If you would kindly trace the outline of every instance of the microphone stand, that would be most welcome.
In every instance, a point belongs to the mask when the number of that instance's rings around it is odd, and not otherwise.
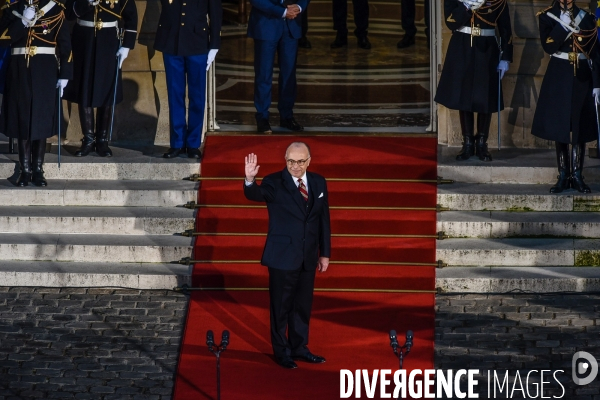
[[[216,356],[216,364],[217,386],[217,400],[220,400],[220,354],[225,351],[229,343],[229,331],[227,330],[223,331],[221,343],[219,345],[215,345],[214,340],[213,333],[210,329],[207,333],[207,339],[206,343],[208,347],[208,350]]]
[[[397,340],[396,331],[391,330],[389,335],[390,337],[390,345],[392,348],[394,353],[399,360],[399,369],[403,369],[403,361],[405,356],[408,355],[412,348],[413,344],[413,333],[410,329],[406,333],[406,340],[404,345],[400,346]],[[402,398],[400,392],[398,394],[398,399]]]

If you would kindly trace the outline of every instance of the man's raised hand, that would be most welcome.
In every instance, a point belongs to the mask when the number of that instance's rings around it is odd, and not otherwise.
[[[245,171],[246,181],[249,182],[253,182],[258,172],[260,167],[257,163],[257,156],[253,153],[252,153],[245,157]]]

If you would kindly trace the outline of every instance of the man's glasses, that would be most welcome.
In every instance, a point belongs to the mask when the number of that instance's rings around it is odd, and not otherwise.
[[[294,160],[290,159],[286,160],[287,165],[291,167],[295,165],[297,165],[301,167],[305,165],[306,163],[311,157],[306,158],[308,159],[300,160]]]

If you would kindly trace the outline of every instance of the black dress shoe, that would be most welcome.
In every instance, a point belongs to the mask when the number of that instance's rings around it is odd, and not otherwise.
[[[271,134],[272,130],[270,125],[268,119],[261,119],[257,121],[257,132],[260,133]]]
[[[177,157],[185,150],[182,148],[169,148],[168,152],[163,154],[163,157],[168,159]]]
[[[340,48],[346,46],[348,42],[347,37],[347,32],[346,34],[340,33],[338,30],[335,40],[331,43],[330,48],[335,49]]]
[[[309,352],[308,353],[301,355],[296,356],[292,356],[293,361],[294,360],[298,360],[305,361],[305,362],[318,364],[319,363],[325,363],[325,358],[321,356],[315,355]]]
[[[292,131],[299,132],[304,130],[304,127],[297,123],[293,117],[291,118],[285,119],[281,119],[280,122],[280,127],[286,128]]]
[[[277,363],[284,368],[289,369],[294,369],[298,368],[297,364],[294,362],[292,358],[288,357],[285,357],[280,359],[278,358],[276,359]]]
[[[362,36],[357,38],[358,43],[358,47],[362,48],[363,49],[371,49],[371,44],[367,37],[368,36]]]
[[[298,42],[298,46],[299,48],[310,49],[312,48],[310,41],[305,37],[301,37]]]
[[[188,158],[192,158],[199,159],[201,158],[201,153],[199,149],[195,148],[187,148],[187,154]]]
[[[397,48],[400,49],[406,48],[411,46],[415,44],[415,38],[416,37],[412,36],[405,35],[397,44]]]

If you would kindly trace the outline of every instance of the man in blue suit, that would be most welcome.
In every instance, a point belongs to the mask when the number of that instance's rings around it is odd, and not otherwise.
[[[330,220],[326,180],[320,175],[306,171],[311,160],[309,147],[304,142],[293,142],[286,151],[285,158],[287,167],[281,171],[265,176],[260,186],[254,181],[259,169],[256,156],[253,152],[245,158],[245,175],[244,194],[249,200],[267,203],[269,218],[269,227],[261,264],[268,267],[269,281],[271,339],[276,362],[283,367],[291,369],[298,367],[294,360],[300,360],[311,363],[324,363],[326,358],[312,354],[307,347],[310,315],[312,306],[314,283],[316,271],[324,272],[328,269],[331,246]]]
[[[278,56],[279,74],[278,84],[279,88],[278,108],[280,115],[280,126],[293,131],[303,131],[303,127],[294,120],[293,111],[297,88],[296,77],[296,64],[298,41],[302,36],[302,31],[300,14],[306,10],[309,0],[298,0],[295,4],[290,0],[251,0],[252,9],[250,15],[248,25],[248,37],[254,38],[254,64],[255,76],[254,99],[256,110],[257,132],[262,133],[272,133],[269,121],[269,108],[271,104],[271,96],[274,60],[276,51]]]

